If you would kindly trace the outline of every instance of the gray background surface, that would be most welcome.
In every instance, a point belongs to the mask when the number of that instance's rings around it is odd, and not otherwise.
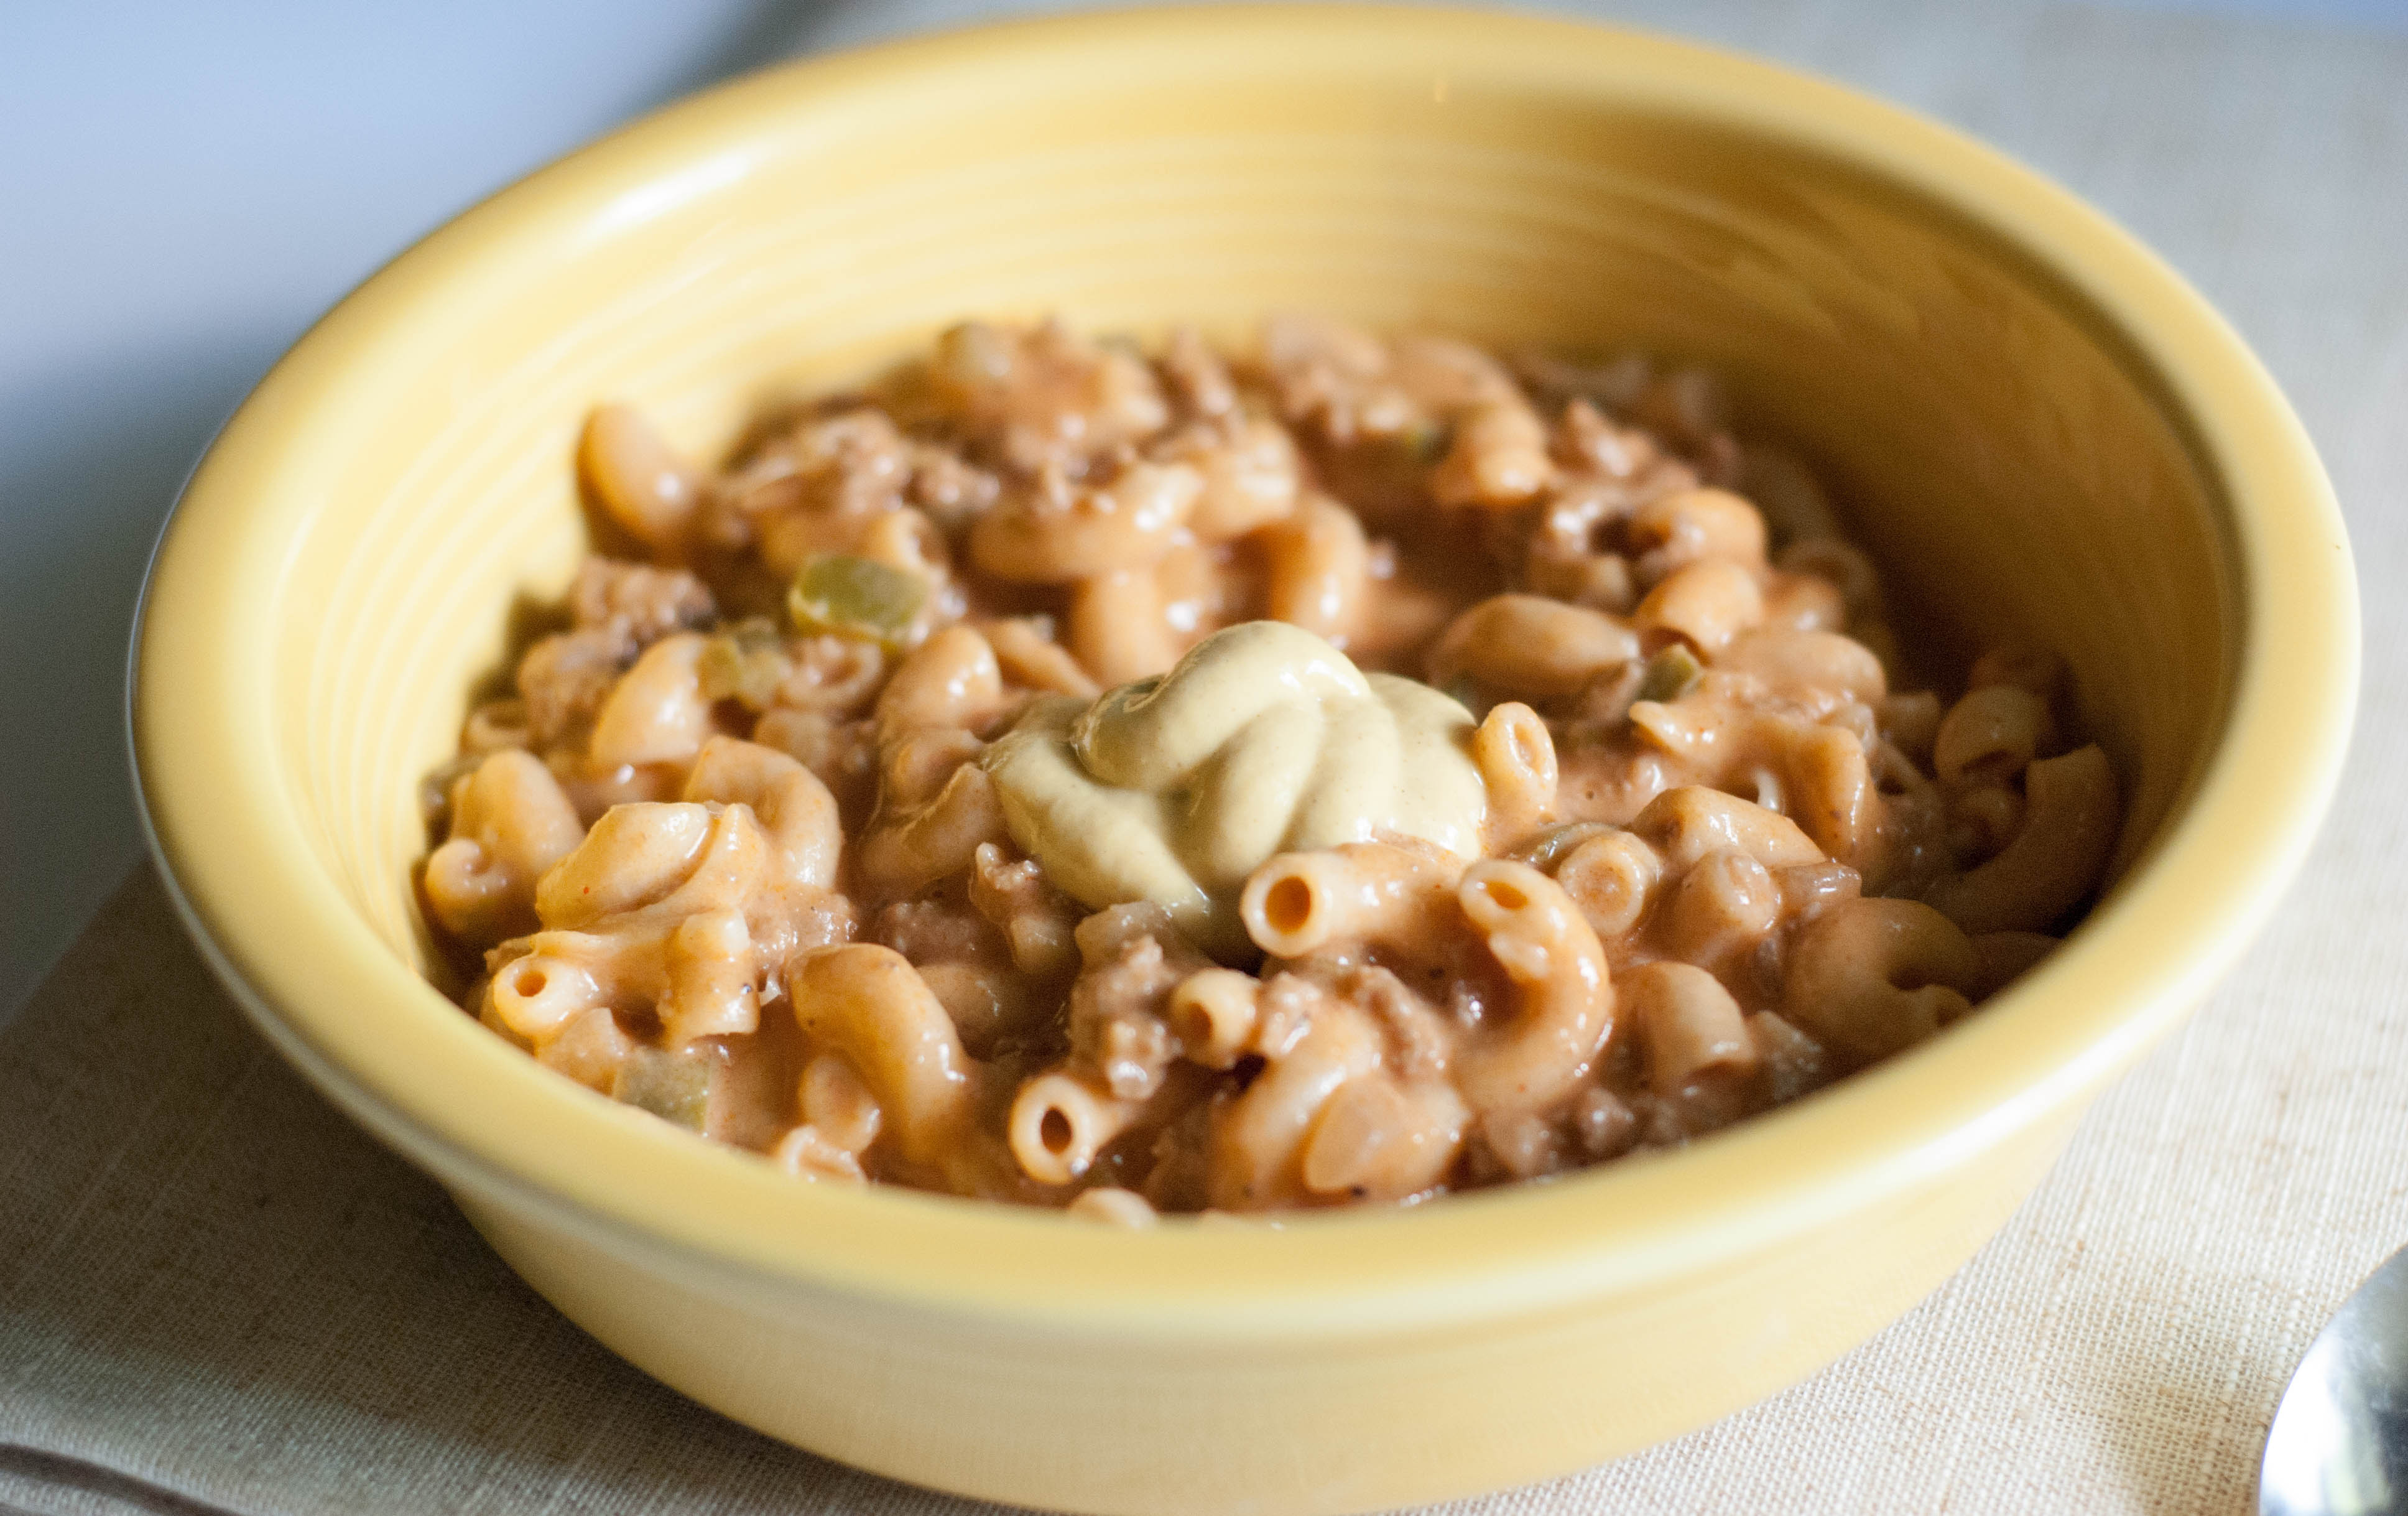
[[[142,565],[179,484],[212,430],[281,350],[360,277],[455,210],[631,114],[761,62],[1034,6],[1027,0],[427,0],[394,7],[267,0],[223,7],[143,0],[0,5],[0,682],[18,763],[0,788],[0,1021],[6,1018],[139,851],[121,732],[122,654]],[[2329,166],[2400,119],[2338,86],[2346,79],[2408,80],[2408,0],[2169,0],[2118,5],[1592,0],[1553,7],[1741,47],[1829,74],[1951,121],[2070,182],[2159,248],[2237,318],[2322,438],[2374,433],[2341,425],[2377,403],[2408,419],[2408,358],[2387,362],[2366,344],[2399,343],[2408,314],[2287,301],[2279,328],[2229,301],[2270,260],[2312,282],[2340,266],[2335,238],[2402,245],[2408,171],[2389,185],[2339,183]],[[2082,80],[2097,108],[2041,123],[2018,109],[1992,59],[2040,51],[2078,79],[2093,58],[2128,58],[2134,27],[2239,62],[2172,98],[2149,77]],[[2205,113],[2258,145],[2247,173],[2180,152]],[[2330,393],[2329,376],[2371,369],[2390,377],[2375,393]],[[2283,42],[2261,55],[2229,45],[2236,29]],[[1887,46],[1865,47],[1870,12],[1894,19]],[[2327,458],[2342,480],[2375,460]],[[2400,61],[2370,72],[2369,48]]]

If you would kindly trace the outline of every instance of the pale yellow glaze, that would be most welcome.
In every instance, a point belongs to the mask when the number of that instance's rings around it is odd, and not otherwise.
[[[1890,1321],[1967,1258],[2038,1178],[2088,1098],[2182,1017],[2235,958],[2305,852],[2343,756],[2357,675],[2355,590],[2339,513],[2300,425],[2242,343],[2186,285],[2120,231],[2037,178],[1947,131],[1810,79],[1653,38],[1511,15],[1305,7],[1084,16],[913,42],[764,73],[662,113],[503,194],[403,256],[322,321],[265,380],[195,474],[150,585],[133,707],[137,761],[160,854],[213,959],[271,1039],[344,1107],[452,1189],[512,1264],[584,1326],[665,1380],[773,1434],[883,1471],[982,1495],[1085,1510],[1314,1512],[1380,1509],[1552,1475],[1698,1425],[1808,1374]],[[850,380],[963,314],[1060,311],[1090,330],[1200,319],[1224,338],[1281,307],[1518,340],[1650,346],[1722,369],[1756,423],[1787,432],[1842,485],[1852,531],[1975,642],[2020,630],[2063,654],[2131,802],[2111,895],[2047,965],[1937,1038],[1865,1075],[1670,1156],[1400,1212],[1355,1209],[1270,1226],[1171,1222],[1140,1232],[905,1191],[808,1186],[553,1077],[463,1015],[431,984],[408,871],[425,847],[414,787],[453,750],[469,686],[500,662],[514,597],[556,595],[585,540],[568,469],[579,423],[597,400],[630,400],[703,455],[779,395]]]
[[[1166,905],[1197,943],[1226,961],[1245,956],[1248,942],[1236,916],[1236,897],[1247,874],[1276,853],[1400,835],[1421,838],[1463,858],[1477,857],[1486,795],[1467,748],[1474,721],[1458,702],[1412,680],[1362,672],[1335,646],[1285,623],[1255,621],[1226,628],[1199,642],[1168,673],[1119,687],[1088,703],[1066,697],[1039,701],[984,757],[1014,843],[1044,865],[1051,881],[1092,908],[1141,900]]]

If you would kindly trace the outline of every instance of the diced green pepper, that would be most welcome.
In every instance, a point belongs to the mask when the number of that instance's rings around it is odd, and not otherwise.
[[[705,698],[713,700],[736,699],[755,712],[767,710],[792,668],[776,625],[766,617],[750,617],[712,636],[706,644],[696,667]]]
[[[612,1098],[692,1132],[702,1133],[707,1119],[711,1067],[708,1057],[638,1047],[632,1050],[622,1063],[612,1083]]]
[[[1426,465],[1436,463],[1448,450],[1453,440],[1453,427],[1440,422],[1425,419],[1412,424],[1398,435],[1398,446],[1412,463]]]
[[[812,557],[798,574],[788,599],[789,614],[798,628],[894,644],[905,637],[926,598],[927,585],[919,575],[872,560],[842,554]]]
[[[1678,699],[1695,685],[1703,672],[1703,667],[1685,643],[1676,642],[1655,656],[1647,665],[1633,700],[1642,701],[1667,701]]]

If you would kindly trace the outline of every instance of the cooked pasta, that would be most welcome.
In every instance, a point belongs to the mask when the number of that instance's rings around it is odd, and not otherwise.
[[[1985,653],[1953,699],[1906,686],[1879,576],[1810,466],[1779,445],[1740,434],[1712,378],[1628,357],[1599,367],[1282,316],[1240,356],[1179,331],[1154,355],[1062,327],[966,324],[876,386],[781,413],[717,470],[681,455],[624,405],[594,411],[577,462],[601,533],[641,556],[588,561],[555,628],[520,651],[513,692],[468,713],[459,758],[428,784],[435,839],[419,876],[428,921],[462,957],[469,1010],[551,1070],[816,1183],[882,1182],[1047,1206],[1126,1228],[1172,1213],[1414,1201],[1690,1141],[1931,1038],[2042,960],[2100,885],[2121,819],[2108,757],[2080,740],[2065,666],[2036,646]]]

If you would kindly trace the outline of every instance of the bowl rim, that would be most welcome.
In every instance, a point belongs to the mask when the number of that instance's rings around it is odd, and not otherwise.
[[[1462,1322],[1534,1310],[1702,1267],[1902,1191],[2073,1105],[2173,1026],[2235,960],[2301,862],[2337,781],[2357,694],[2357,588],[2339,508],[2305,431],[2258,361],[2218,314],[2155,253],[2064,190],[1952,129],[1807,74],[1695,44],[1583,22],[1416,6],[1183,6],[1004,22],[790,63],[727,83],[643,118],[493,195],[397,256],[320,320],[254,389],[195,469],[154,548],[129,648],[128,732],[145,834],[179,914],[221,980],[279,1050],[356,1119],[450,1186],[690,1278],[839,1292],[867,1304],[1187,1340]],[[243,606],[238,564],[263,562],[260,522],[283,451],[302,445],[314,412],[345,404],[357,374],[424,303],[511,243],[559,236],[707,153],[727,163],[752,135],[946,80],[1139,56],[1226,59],[1273,46],[1361,79],[1427,76],[1431,57],[1460,58],[1510,79],[1781,138],[1896,185],[2016,256],[2086,307],[2165,404],[2219,503],[2241,627],[2208,756],[2145,857],[2047,965],[1942,1038],[1675,1154],[1620,1161],[1564,1179],[1452,1196],[1442,1205],[1117,1231],[1033,1210],[900,1190],[806,1185],[557,1080],[462,1016],[337,900],[260,755],[272,720],[265,683],[238,673],[265,612]]]

